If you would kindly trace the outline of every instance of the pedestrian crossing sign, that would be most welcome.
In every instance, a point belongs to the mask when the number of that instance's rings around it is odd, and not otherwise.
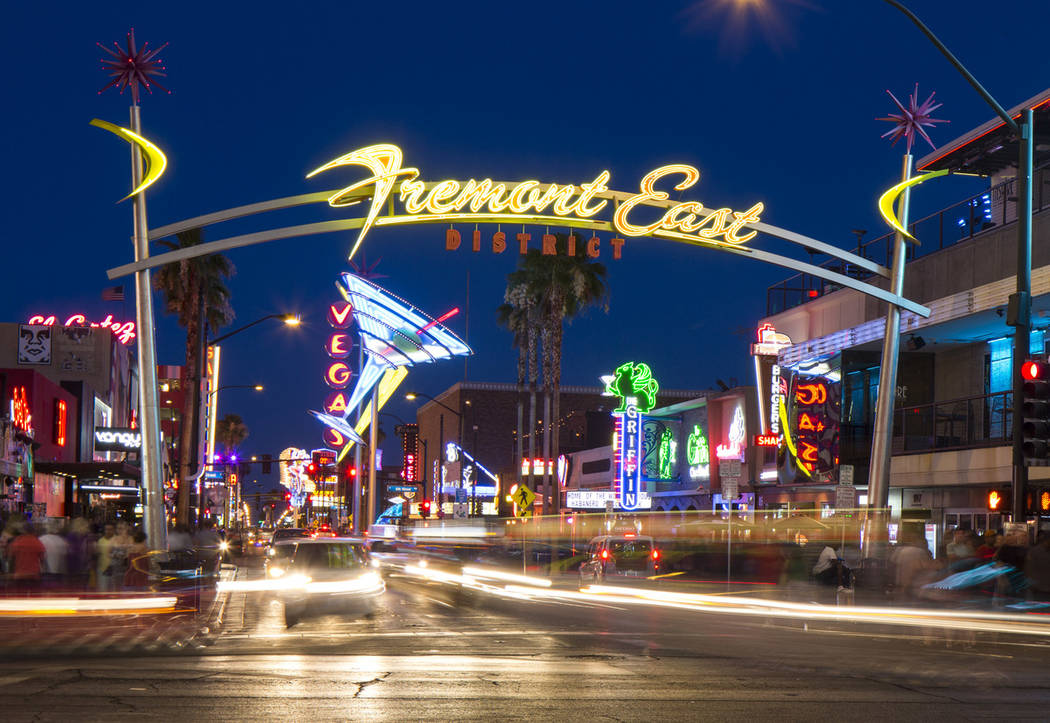
[[[531,515],[533,503],[537,495],[528,487],[523,484],[519,484],[512,495],[512,499],[516,507],[516,516],[523,517]]]

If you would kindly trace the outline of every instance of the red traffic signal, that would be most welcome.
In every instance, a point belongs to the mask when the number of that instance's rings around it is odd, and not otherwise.
[[[429,517],[431,510],[431,501],[425,499],[420,502],[420,512],[421,516],[425,518]]]
[[[1022,375],[1025,380],[1033,381],[1038,380],[1050,380],[1050,365],[1044,362],[1032,360],[1028,360],[1023,363],[1022,368]]]
[[[318,464],[314,462],[311,462],[306,465],[306,471],[307,475],[311,480],[316,479],[319,471],[319,467]]]
[[[284,498],[286,502],[290,502],[292,498],[292,496],[290,492],[285,492]]]

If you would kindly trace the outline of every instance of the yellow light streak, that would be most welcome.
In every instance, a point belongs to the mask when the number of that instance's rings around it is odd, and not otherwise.
[[[919,242],[900,222],[893,208],[895,202],[899,196],[905,189],[922,183],[927,180],[948,174],[948,170],[944,169],[913,177],[892,187],[882,194],[878,201],[878,208],[880,213],[889,226],[901,234],[906,238],[918,244]]]
[[[139,147],[143,151],[146,161],[146,171],[139,186],[126,196],[118,201],[118,203],[142,192],[159,179],[166,169],[167,161],[165,154],[155,145],[140,135],[130,130],[99,119],[92,119],[89,124],[108,131]]]
[[[378,409],[381,409],[408,375],[408,369],[404,367],[398,367],[386,371],[378,384]],[[355,426],[355,431],[363,437],[364,433],[367,429],[371,420],[371,400],[365,406],[358,422]],[[348,441],[339,453],[336,462],[341,462],[353,446],[354,441]]]

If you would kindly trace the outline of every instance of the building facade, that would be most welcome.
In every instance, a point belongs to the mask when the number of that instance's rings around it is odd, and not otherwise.
[[[903,295],[932,309],[929,319],[902,312],[901,349],[893,424],[890,504],[894,520],[924,522],[937,535],[956,527],[978,530],[1000,529],[1009,512],[1008,496],[1012,477],[1012,327],[1006,325],[1008,298],[1015,290],[1017,265],[1016,177],[1017,143],[1000,121],[991,121],[919,160],[917,169],[927,171],[948,168],[989,178],[988,189],[910,224],[910,230],[922,245],[909,245]],[[802,274],[771,287],[767,296],[768,316],[760,322],[781,337],[772,363],[755,363],[767,418],[787,422],[782,436],[796,447],[780,446],[776,481],[760,497],[762,506],[834,507],[837,488],[845,481],[856,486],[859,502],[865,502],[886,307],[882,302]],[[1033,331],[1026,347],[1032,357],[1046,359],[1050,311],[1050,148],[1037,138],[1032,255]],[[1049,90],[1015,108],[1035,107],[1040,137],[1050,138]],[[888,235],[859,247],[864,256],[888,265],[892,236]],[[815,401],[818,388],[828,399],[818,411],[826,428],[819,436],[801,428]],[[1046,467],[1030,468],[1033,502],[1050,483]],[[800,455],[809,441],[823,457],[809,470]],[[1033,525],[1040,511],[1030,504]]]

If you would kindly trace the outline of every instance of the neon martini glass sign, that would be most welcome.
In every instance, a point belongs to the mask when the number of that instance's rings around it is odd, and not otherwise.
[[[337,408],[327,404],[325,412],[311,411],[323,424],[342,433],[349,439],[359,443],[364,441],[351,425],[349,416],[380,381],[388,371],[471,354],[471,349],[442,323],[452,313],[441,316],[441,320],[432,318],[402,299],[358,275],[343,273],[337,285],[354,317],[365,354],[365,362],[349,399],[340,399]]]

